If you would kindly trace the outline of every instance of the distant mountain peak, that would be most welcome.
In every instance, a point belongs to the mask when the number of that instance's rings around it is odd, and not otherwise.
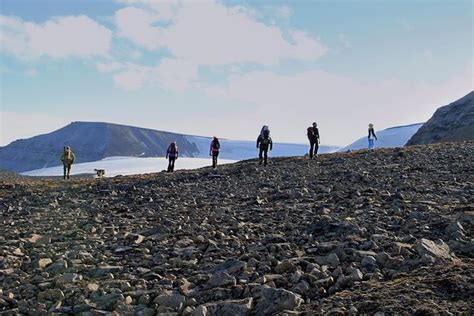
[[[474,91],[471,91],[470,93],[456,101],[451,103],[448,105],[438,108],[431,118],[414,134],[406,145],[427,144],[454,141],[474,140]]]

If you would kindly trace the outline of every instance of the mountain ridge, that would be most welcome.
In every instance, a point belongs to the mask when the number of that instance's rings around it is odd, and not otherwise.
[[[459,99],[437,109],[433,115],[410,139],[407,143],[407,145],[429,144],[442,142],[474,140],[474,91],[471,92]]]
[[[121,156],[136,157],[164,157],[169,144],[173,141],[177,141],[181,157],[208,158],[210,137],[190,135],[112,123],[75,121],[59,129],[52,132],[14,141],[8,145],[0,148],[0,169],[18,172],[22,172],[56,166],[61,164],[59,159],[63,146],[71,146],[76,155],[77,163],[97,161],[107,157]],[[221,158],[233,160],[249,159],[256,156],[255,141],[240,141],[221,139]],[[273,156],[304,155],[307,150],[307,145],[302,144],[278,143],[272,152]],[[321,145],[321,153],[335,151],[339,147]]]

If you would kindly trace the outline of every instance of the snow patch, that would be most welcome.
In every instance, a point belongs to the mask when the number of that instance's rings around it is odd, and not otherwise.
[[[71,171],[71,175],[84,174],[95,174],[94,169],[104,169],[107,177],[111,177],[119,175],[129,175],[150,173],[159,172],[167,169],[168,161],[165,157],[149,158],[123,157],[108,157],[98,161],[74,164],[72,165]],[[175,170],[188,169],[195,169],[209,166],[213,163],[210,158],[206,159],[202,158],[179,158],[175,164]],[[24,172],[22,175],[31,176],[63,176],[63,166],[56,166]],[[235,160],[219,159],[219,165],[237,162]]]

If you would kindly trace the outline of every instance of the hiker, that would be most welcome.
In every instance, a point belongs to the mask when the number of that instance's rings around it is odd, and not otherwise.
[[[273,144],[272,140],[270,136],[270,131],[268,127],[269,126],[264,126],[262,129],[260,134],[257,139],[257,148],[259,148],[259,162],[260,166],[263,162],[265,166],[267,165],[268,151],[268,150],[272,150]]]
[[[373,151],[375,146],[375,140],[377,140],[377,137],[374,130],[374,126],[371,122],[369,125],[368,134],[368,149],[369,151]]]
[[[317,127],[317,123],[313,122],[312,126],[308,127],[307,130],[307,136],[310,143],[310,147],[309,154],[310,159],[313,159],[313,157],[317,157],[318,155],[319,143],[320,145],[319,131]]]
[[[64,147],[63,152],[60,159],[63,163],[63,178],[65,179],[69,179],[70,177],[70,173],[71,167],[75,159],[75,155],[74,154],[69,146],[65,146],[67,147]]]
[[[219,154],[220,148],[220,144],[219,139],[215,136],[214,135],[212,142],[211,140],[210,149],[209,155],[212,156],[212,167],[215,169],[217,166],[217,159]]]
[[[176,142],[172,142],[169,146],[167,150],[166,159],[169,159],[169,163],[168,165],[167,172],[174,172],[175,160],[178,159],[178,150]]]

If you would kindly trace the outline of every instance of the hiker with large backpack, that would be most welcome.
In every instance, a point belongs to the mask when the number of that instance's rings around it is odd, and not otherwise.
[[[214,136],[212,142],[211,140],[210,149],[209,155],[212,156],[212,167],[215,169],[217,166],[217,159],[219,154],[220,148],[220,143],[218,138]]]
[[[317,123],[313,122],[312,126],[308,127],[307,130],[307,136],[310,143],[310,147],[309,154],[310,159],[314,159],[313,158],[318,156],[318,152],[320,141],[319,131],[317,127]]]
[[[269,126],[263,126],[263,127],[260,134],[257,139],[257,147],[259,150],[259,165],[263,162],[265,166],[267,165],[268,151],[268,150],[272,150],[273,144],[272,140],[270,136],[270,131],[268,127]]]
[[[174,168],[176,159],[178,159],[178,150],[176,142],[172,142],[169,146],[167,150],[166,159],[169,159],[169,162],[167,172],[174,172]]]
[[[63,178],[65,179],[69,179],[70,177],[70,173],[71,167],[74,162],[75,158],[74,154],[69,146],[65,146],[67,147],[64,147],[63,152],[60,159],[63,163]]]
[[[374,126],[371,122],[369,125],[368,132],[368,149],[369,151],[373,151],[375,146],[375,140],[378,140],[374,130]]]

